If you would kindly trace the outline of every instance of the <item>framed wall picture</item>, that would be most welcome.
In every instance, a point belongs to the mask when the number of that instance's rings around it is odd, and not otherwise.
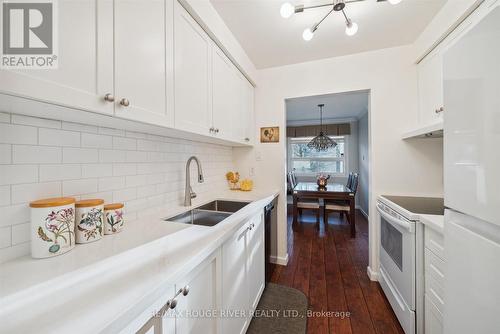
[[[279,127],[262,127],[260,130],[260,139],[261,143],[275,143],[279,142]]]

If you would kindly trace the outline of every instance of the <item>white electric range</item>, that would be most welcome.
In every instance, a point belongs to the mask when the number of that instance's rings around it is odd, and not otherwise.
[[[423,256],[424,252],[423,245],[423,225],[418,223],[421,214],[444,215],[444,202],[443,198],[396,196],[383,195],[378,198],[377,205],[380,221],[380,275],[379,282],[397,317],[406,334],[423,333],[423,323],[424,269]]]

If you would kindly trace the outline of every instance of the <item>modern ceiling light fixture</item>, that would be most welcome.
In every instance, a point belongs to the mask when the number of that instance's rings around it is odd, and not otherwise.
[[[326,4],[312,5],[311,6],[299,5],[294,6],[287,2],[281,5],[280,13],[283,18],[290,18],[293,14],[302,13],[304,10],[323,7],[332,6],[332,8],[320,21],[316,23],[310,28],[305,29],[302,35],[305,41],[310,41],[314,36],[315,31],[316,31],[321,23],[334,11],[338,12],[342,12],[345,20],[346,26],[345,32],[347,36],[351,36],[355,35],[358,31],[358,27],[357,23],[353,22],[351,18],[348,17],[345,11],[346,4],[357,2],[369,1],[367,0],[335,0]],[[398,4],[403,0],[377,0],[377,2],[384,2],[388,1],[389,3],[394,5]]]
[[[319,134],[310,141],[307,145],[309,148],[314,149],[317,151],[325,151],[327,150],[331,147],[336,147],[337,143],[329,137],[323,133],[322,116],[324,104],[318,104],[318,105],[320,112],[320,130]]]

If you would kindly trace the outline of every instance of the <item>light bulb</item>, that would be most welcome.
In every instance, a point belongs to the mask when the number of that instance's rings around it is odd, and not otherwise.
[[[309,41],[314,37],[314,33],[310,28],[306,28],[308,29],[305,29],[302,35],[302,36],[305,41]]]
[[[346,25],[345,33],[349,36],[352,36],[356,34],[358,30],[358,25],[350,20],[349,19]]]
[[[281,6],[280,13],[283,18],[288,18],[292,16],[295,10],[295,7],[291,4],[287,2],[288,3],[285,3]]]
[[[399,4],[402,0],[388,0],[389,3],[393,5]]]

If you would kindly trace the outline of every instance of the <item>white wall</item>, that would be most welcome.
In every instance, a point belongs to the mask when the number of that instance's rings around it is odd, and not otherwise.
[[[28,203],[36,199],[61,196],[71,196],[78,199],[91,198],[103,198],[107,203],[124,202],[125,221],[133,221],[136,217],[154,213],[157,208],[180,206],[184,195],[185,165],[188,156],[196,154],[202,162],[205,179],[203,184],[196,183],[195,163],[191,172],[193,189],[203,198],[203,193],[226,189],[225,172],[232,169],[232,148],[228,147],[102,127],[37,118],[0,112],[0,263],[30,253],[30,210]]]
[[[369,120],[371,127],[369,138],[371,145],[370,163],[372,175],[371,181],[370,212],[374,212],[376,196],[382,194],[410,194],[443,195],[442,166],[442,142],[428,141],[424,143],[419,141],[409,142],[401,140],[402,130],[417,123],[417,83],[414,48],[406,46],[286,66],[267,69],[258,71],[258,83],[255,100],[256,120],[256,131],[263,126],[281,126],[280,142],[272,144],[256,144],[254,149],[234,148],[234,160],[237,168],[243,172],[253,167],[255,171],[255,186],[281,190],[279,210],[278,237],[278,259],[284,261],[287,256],[287,244],[285,182],[286,169],[285,110],[285,99],[289,98],[369,89],[371,93]],[[370,265],[372,270],[378,271],[378,224],[373,214],[370,223]],[[257,161],[256,156],[262,159]]]
[[[357,204],[363,212],[367,215],[369,215],[369,140],[368,136],[369,132],[369,124],[368,113],[367,113],[359,119],[358,124],[358,154],[359,156],[358,161],[359,181],[357,195]]]

